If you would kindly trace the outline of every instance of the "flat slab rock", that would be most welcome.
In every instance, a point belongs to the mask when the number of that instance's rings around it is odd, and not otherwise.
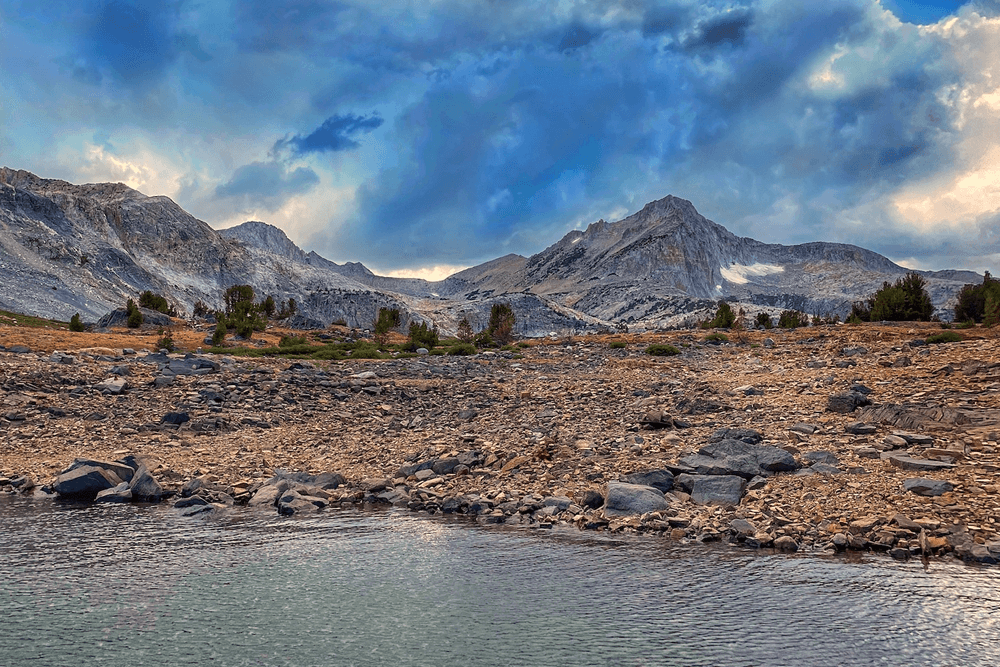
[[[694,503],[705,505],[717,505],[730,506],[739,504],[745,491],[747,482],[742,477],[733,475],[705,476],[693,475],[691,498]]]
[[[922,478],[912,478],[904,481],[904,488],[909,492],[922,496],[939,496],[954,490],[954,485],[947,481]]]
[[[900,454],[892,454],[887,457],[891,464],[903,470],[922,471],[929,472],[954,469],[955,465],[950,463],[907,456]]]
[[[670,505],[663,493],[654,487],[618,482],[608,482],[606,500],[603,510],[606,517],[617,517],[638,515],[650,512],[668,509]]]

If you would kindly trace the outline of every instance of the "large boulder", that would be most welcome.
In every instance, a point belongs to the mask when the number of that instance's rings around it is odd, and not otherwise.
[[[618,482],[608,482],[605,504],[603,509],[605,516],[610,517],[630,516],[668,509],[670,505],[662,492],[652,487]]]
[[[115,473],[103,468],[94,466],[81,466],[73,468],[59,475],[53,484],[53,490],[58,494],[63,497],[87,500],[93,500],[102,491],[113,488],[123,482]]]
[[[134,474],[128,486],[133,499],[146,501],[157,502],[163,497],[164,493],[162,486],[152,477],[145,465],[140,465],[139,469]]]
[[[705,505],[717,505],[730,506],[739,504],[743,496],[746,486],[746,480],[739,476],[731,475],[705,476],[695,474],[692,485],[691,497],[693,502]]]
[[[702,447],[697,454],[683,457],[677,462],[695,474],[706,475],[736,475],[749,480],[756,476],[765,475],[776,472],[795,470],[798,466],[794,458],[790,453],[776,447],[752,444],[743,440],[727,438]]]
[[[113,473],[122,481],[130,481],[134,474],[134,468],[119,462],[114,462],[84,458],[76,458],[73,462],[64,472],[68,472],[75,469],[85,467],[98,467],[109,471]]]
[[[674,477],[672,473],[667,470],[660,469],[641,472],[637,472],[626,475],[619,480],[627,483],[642,486],[649,486],[655,488],[665,494],[673,489]]]

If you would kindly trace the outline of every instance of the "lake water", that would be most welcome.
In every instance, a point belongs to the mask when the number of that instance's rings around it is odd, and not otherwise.
[[[167,665],[394,665],[959,665],[1000,665],[1000,569],[975,568],[954,563],[899,563],[875,555],[855,561],[812,555],[762,555],[722,546],[684,545],[658,538],[615,538],[568,529],[539,532],[477,527],[463,520],[445,520],[392,511],[328,510],[304,519],[238,508],[215,516],[182,518],[165,506],[73,506],[0,497],[0,665],[104,666]]]

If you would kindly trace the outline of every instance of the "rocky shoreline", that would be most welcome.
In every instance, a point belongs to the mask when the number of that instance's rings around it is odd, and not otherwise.
[[[784,551],[878,551],[899,559],[942,555],[984,564],[1000,561],[1000,411],[1000,367],[996,332],[976,328],[961,342],[929,345],[924,340],[940,329],[876,325],[815,327],[788,332],[750,332],[739,342],[716,344],[697,331],[630,338],[626,349],[611,348],[604,337],[536,343],[519,354],[495,352],[468,357],[429,356],[383,361],[313,362],[93,348],[37,352],[14,346],[0,350],[0,488],[3,492],[98,502],[165,501],[187,516],[241,504],[289,514],[310,513],[332,505],[388,504],[420,512],[466,515],[481,523],[544,528],[565,524],[593,530],[661,534],[674,539],[726,542]],[[650,342],[669,342],[683,350],[677,357],[656,358],[642,352]]]

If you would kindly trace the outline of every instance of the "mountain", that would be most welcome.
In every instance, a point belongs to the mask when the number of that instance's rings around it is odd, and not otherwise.
[[[324,325],[341,319],[352,326],[368,327],[381,307],[398,307],[406,320],[427,320],[450,332],[464,316],[476,329],[485,326],[491,306],[500,301],[511,303],[518,318],[517,331],[524,335],[625,325],[642,328],[683,324],[705,316],[721,298],[743,305],[750,313],[791,308],[813,313],[845,315],[851,304],[908,271],[880,255],[856,246],[818,242],[789,247],[739,237],[699,214],[690,202],[670,195],[617,222],[596,221],[583,231],[574,230],[550,247],[530,257],[508,255],[465,270],[438,282],[377,276],[359,263],[338,264],[296,246],[280,229],[256,220],[218,231],[190,215],[167,197],[149,197],[121,184],[74,184],[0,167],[0,308],[66,320],[77,311],[90,322],[147,289],[163,295],[181,312],[190,312],[198,300],[218,309],[223,291],[232,284],[251,284],[259,295],[296,300],[303,315]],[[924,272],[935,305],[945,309],[963,284],[982,281],[976,273],[960,271]]]

